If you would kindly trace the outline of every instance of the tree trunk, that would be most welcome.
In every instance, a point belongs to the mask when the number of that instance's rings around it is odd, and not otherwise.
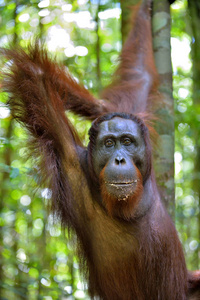
[[[174,104],[172,94],[172,75],[171,56],[170,33],[171,26],[170,7],[168,0],[154,0],[153,3],[153,18],[152,16],[153,40],[154,52],[156,65],[160,79],[160,87],[159,89],[162,94],[162,100],[157,104],[156,116],[158,116],[158,121],[156,125],[156,129],[159,135],[158,148],[154,151],[155,157],[154,155],[155,160],[154,165],[157,179],[157,183],[159,187],[161,196],[172,218],[174,218],[175,207],[174,192]]]

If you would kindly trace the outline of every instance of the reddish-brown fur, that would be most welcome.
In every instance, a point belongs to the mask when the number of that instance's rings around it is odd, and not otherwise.
[[[49,58],[46,51],[37,45],[30,46],[27,52],[21,49],[1,50],[2,54],[11,60],[8,73],[4,75],[4,90],[10,93],[9,105],[11,109],[13,117],[26,126],[32,136],[31,147],[32,155],[36,157],[42,181],[52,190],[52,209],[61,219],[63,225],[75,230],[80,244],[79,258],[89,285],[89,292],[91,297],[97,296],[105,300],[187,300],[188,278],[183,252],[175,228],[161,202],[156,186],[154,174],[150,163],[147,175],[144,181],[142,194],[137,201],[134,217],[130,220],[120,218],[110,217],[102,203],[99,181],[93,177],[91,161],[92,149],[91,142],[88,151],[84,149],[75,130],[65,115],[66,109],[92,120],[108,112],[145,113],[153,103],[153,99],[157,96],[157,74],[154,63],[151,41],[151,31],[149,11],[149,4],[143,5],[137,7],[133,28],[125,45],[122,52],[120,65],[115,75],[114,83],[104,91],[102,101],[96,100],[84,87],[79,85],[64,69]],[[193,299],[200,282],[190,275],[189,288]],[[145,134],[144,137],[149,160],[151,162],[151,146]],[[140,118],[135,116],[138,126],[144,126]],[[95,142],[95,136],[91,136],[91,141]],[[105,202],[109,201],[105,195]],[[107,203],[108,211],[111,211]]]
[[[134,216],[134,212],[137,205],[141,199],[142,198],[143,190],[143,186],[142,182],[143,182],[142,176],[139,170],[136,167],[137,176],[137,180],[135,189],[134,194],[128,195],[127,195],[126,199],[116,199],[112,194],[108,193],[106,188],[105,185],[104,177],[104,173],[106,166],[105,166],[101,172],[99,180],[101,189],[101,194],[103,203],[107,211],[109,216],[114,217],[114,216],[121,217],[128,220],[132,218]]]

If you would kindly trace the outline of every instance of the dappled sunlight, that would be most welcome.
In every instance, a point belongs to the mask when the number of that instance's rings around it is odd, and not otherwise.
[[[31,201],[31,198],[27,195],[23,195],[20,199],[20,203],[25,206],[26,206],[30,205]]]
[[[119,19],[121,15],[121,9],[119,8],[115,8],[113,9],[108,9],[102,12],[99,12],[99,18],[103,20],[109,19],[111,18],[115,18]]]
[[[10,109],[6,106],[7,105],[1,102],[0,105],[0,119],[4,119],[10,116]]]
[[[66,48],[69,45],[70,41],[70,37],[68,33],[62,28],[58,25],[53,25],[55,26],[50,27],[48,31],[48,40],[47,44],[50,51],[55,51],[58,47],[62,48]]]
[[[191,69],[192,63],[191,65],[191,61],[189,58],[190,50],[190,39],[185,37],[183,39],[173,38],[172,36],[171,40],[172,54],[171,53],[172,57],[173,72],[176,74],[178,68],[182,68],[183,70],[188,71]]]
[[[50,5],[50,1],[48,0],[43,0],[39,2],[38,5],[39,8],[44,8],[49,6]]]
[[[22,13],[19,17],[19,22],[22,22],[23,23],[28,21],[30,17],[31,16],[27,13],[23,14]]]

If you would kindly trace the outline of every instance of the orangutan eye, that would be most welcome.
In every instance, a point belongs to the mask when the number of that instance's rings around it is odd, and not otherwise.
[[[133,141],[129,138],[127,137],[122,140],[122,144],[126,146],[130,145],[132,142]]]
[[[114,141],[111,139],[106,139],[104,144],[105,144],[106,147],[112,147],[114,145]]]

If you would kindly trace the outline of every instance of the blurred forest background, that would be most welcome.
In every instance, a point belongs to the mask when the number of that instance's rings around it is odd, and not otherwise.
[[[35,175],[30,161],[24,161],[27,135],[20,125],[13,122],[10,113],[6,107],[7,95],[1,91],[0,98],[0,245],[0,299],[34,299],[88,299],[86,289],[79,275],[78,263],[73,251],[74,236],[69,239],[67,232],[62,231],[59,224],[48,214],[47,207],[50,192],[46,189],[36,189]],[[121,11],[120,2],[116,0],[30,0],[0,0],[0,47],[18,43],[25,47],[30,39],[36,36],[44,40],[50,52],[68,67],[69,71],[96,95],[101,88],[109,83],[117,64],[117,59],[122,46],[121,29]],[[176,0],[171,6],[171,15],[172,21],[171,36],[173,71],[173,94],[175,101],[175,172],[176,216],[175,221],[185,252],[187,263],[189,269],[200,269],[200,263],[200,104],[200,5],[198,0]],[[76,117],[69,115],[87,145],[87,132],[90,124]],[[3,62],[0,62],[0,69],[4,68]]]

